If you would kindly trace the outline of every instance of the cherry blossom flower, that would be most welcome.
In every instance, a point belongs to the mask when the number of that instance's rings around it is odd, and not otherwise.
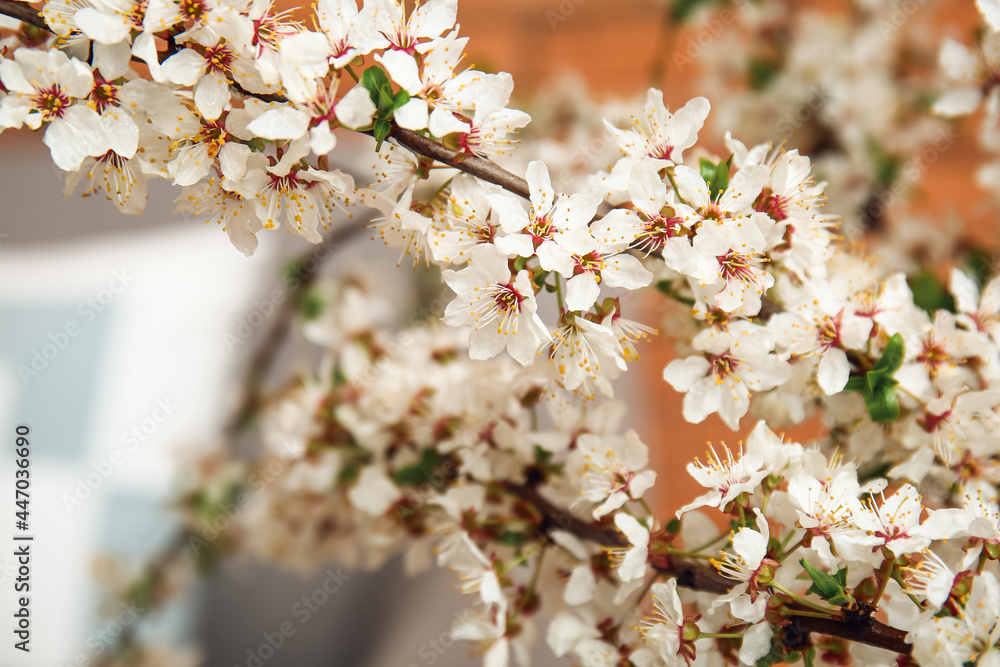
[[[0,100],[0,129],[18,128],[24,125],[36,130],[43,126],[47,126],[43,141],[50,149],[53,160],[59,168],[65,171],[76,171],[87,156],[98,157],[110,150],[109,142],[98,112],[83,103],[94,88],[93,76],[89,67],[57,50],[43,51],[23,48],[15,51],[14,57],[0,59],[0,80],[9,93]]]
[[[552,332],[552,341],[542,352],[536,366],[543,377],[549,377],[565,388],[585,398],[592,398],[598,393],[608,396],[614,396],[610,382],[627,368],[622,350],[610,328],[581,317],[573,316]]]
[[[637,628],[645,646],[641,651],[650,651],[655,655],[649,656],[633,655],[632,660],[638,665],[653,664],[653,660],[667,667],[681,667],[690,664],[695,658],[695,648],[694,643],[684,638],[685,617],[679,596],[676,591],[677,579],[671,579],[665,583],[656,583],[650,588],[654,612],[641,620]]]
[[[648,548],[650,537],[650,531],[632,516],[618,512],[615,516],[615,525],[619,528],[629,541],[630,547],[623,549],[624,554],[619,556],[620,560],[616,569],[622,581],[627,582],[642,580],[645,576],[647,568]]]
[[[742,494],[752,494],[763,479],[770,474],[761,457],[751,453],[743,454],[742,447],[738,456],[734,458],[732,451],[723,445],[726,456],[725,461],[718,455],[714,448],[710,449],[707,464],[702,464],[699,459],[687,464],[687,471],[697,482],[710,491],[678,510],[678,517],[696,508],[711,507],[722,509]]]
[[[761,588],[772,582],[779,562],[767,557],[770,534],[768,523],[759,509],[755,508],[757,530],[747,527],[742,528],[731,537],[732,552],[721,552],[722,560],[712,559],[712,563],[724,577],[740,582],[727,593],[716,600],[713,604],[713,608],[723,604],[730,604],[734,616],[750,623],[757,623],[763,618],[766,601],[770,594]]]
[[[817,382],[827,395],[832,395],[843,390],[849,379],[851,369],[846,350],[860,350],[867,341],[873,325],[871,320],[859,317],[849,310],[845,301],[828,290],[804,288],[797,295],[793,287],[788,285],[788,303],[801,304],[792,312],[780,313],[772,318],[767,327],[775,336],[777,345],[785,358],[796,357],[818,356]]]
[[[487,195],[491,205],[499,218],[499,222],[507,236],[497,240],[496,245],[510,256],[530,257],[536,254],[542,268],[547,271],[556,271],[568,278],[574,275],[576,266],[572,257],[574,252],[588,252],[592,242],[587,226],[596,213],[602,197],[598,192],[589,190],[569,196],[555,196],[547,167],[540,160],[528,164],[526,175],[531,197],[530,213],[525,211],[520,201],[504,193]]]
[[[374,0],[365,3],[364,13],[358,24],[365,30],[363,38],[365,53],[375,49],[383,49],[387,48],[412,53],[424,53],[429,47],[428,42],[420,40],[437,37],[454,26],[457,15],[457,0],[430,0],[418,6],[409,17],[406,17],[404,4],[398,0]]]
[[[376,109],[367,90],[358,84],[338,99],[336,95],[340,79],[334,79],[329,86],[316,89],[309,96],[293,100],[291,105],[268,109],[248,124],[247,129],[258,137],[270,140],[296,140],[308,135],[312,152],[318,155],[326,155],[336,146],[336,138],[332,131],[337,125],[353,129],[370,125]]]
[[[460,271],[449,270],[442,273],[445,281],[458,295],[447,307],[443,321],[452,326],[469,326],[473,328],[470,340],[470,356],[475,359],[490,359],[505,348],[521,365],[530,365],[540,346],[550,340],[549,333],[536,312],[536,303],[528,272],[523,269],[512,278],[506,257],[490,243],[473,247],[469,265]]]
[[[980,332],[991,337],[996,344],[1000,346],[1000,277],[995,278],[986,284],[981,295],[977,286],[965,273],[956,268],[952,271],[950,288],[955,300],[958,313],[958,319],[969,328]]]
[[[656,472],[645,469],[648,465],[648,448],[642,443],[634,430],[629,430],[623,438],[612,438],[584,433],[577,440],[578,450],[581,454],[584,467],[581,483],[581,494],[587,500],[600,505],[593,510],[594,519],[598,519],[618,509],[630,499],[637,500],[656,482]]]
[[[866,502],[856,499],[847,499],[851,506],[853,523],[876,539],[873,549],[884,546],[896,556],[922,551],[929,546],[931,540],[920,533],[920,521],[923,508],[920,495],[916,488],[909,484],[905,484],[895,493],[886,500],[884,493],[880,493],[882,503],[877,505],[873,498]]]
[[[644,123],[633,117],[633,130],[619,130],[606,120],[605,124],[626,156],[614,169],[627,177],[634,164],[640,160],[650,160],[656,170],[682,163],[684,151],[693,146],[710,110],[708,99],[701,97],[694,98],[672,115],[664,105],[662,91],[652,88],[648,92],[644,110]]]
[[[693,423],[699,423],[716,411],[730,428],[737,431],[740,419],[748,412],[751,391],[764,391],[780,385],[791,376],[790,365],[769,353],[774,341],[762,335],[754,324],[715,334],[702,343],[705,354],[672,361],[664,371],[664,379],[678,391],[686,393],[683,404],[685,419]]]
[[[914,659],[920,664],[959,667],[966,664],[995,665],[1000,658],[1000,585],[992,572],[984,572],[975,578],[969,598],[958,618],[950,616],[936,617],[926,613],[907,635],[907,642],[912,643]]]

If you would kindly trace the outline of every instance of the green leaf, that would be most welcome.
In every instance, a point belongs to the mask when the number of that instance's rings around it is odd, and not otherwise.
[[[499,543],[508,546],[514,547],[523,545],[527,540],[525,536],[522,532],[512,531],[507,530],[503,533],[498,540]]]
[[[385,119],[377,119],[374,123],[373,133],[377,142],[376,151],[380,150],[382,143],[388,136],[392,128],[391,122]]]
[[[715,176],[710,185],[710,194],[714,193],[714,197],[718,197],[728,189],[729,181],[729,173],[732,159],[732,155],[726,162],[720,162],[717,167]]]
[[[410,96],[406,91],[401,89],[395,96],[392,105],[393,110],[397,109],[404,105],[410,100]]]
[[[800,563],[813,582],[811,586],[805,593],[814,594],[836,606],[846,606],[853,603],[854,599],[846,588],[847,567],[844,568],[833,575],[820,570],[804,559],[800,559]]]
[[[391,85],[387,75],[381,67],[377,66],[372,66],[363,71],[361,78],[361,85],[368,90],[374,104],[379,108],[380,96],[381,91],[387,89],[391,90]]]
[[[716,169],[716,165],[706,158],[700,158],[699,163],[699,168],[702,178],[709,184],[715,176]]]
[[[710,193],[710,197],[714,199],[724,192],[728,189],[729,179],[729,172],[731,164],[732,156],[728,160],[715,164],[705,158],[701,158],[699,162],[699,169],[702,177],[708,185]]]
[[[926,271],[906,279],[913,294],[914,303],[933,317],[936,310],[945,310],[952,313],[956,312],[955,302],[945,285],[932,273]]]
[[[553,452],[545,449],[538,445],[534,445],[534,458],[536,463],[541,464],[545,464],[549,462],[553,456]]]
[[[418,462],[395,471],[392,476],[393,481],[400,485],[419,485],[426,482],[432,478],[435,467],[440,463],[440,456],[436,450],[432,448],[428,448],[423,451]]]
[[[866,385],[866,376],[851,376],[846,384],[844,391],[853,392],[862,392]]]
[[[525,257],[519,256],[514,260],[514,271],[517,272],[521,271],[525,266],[528,260],[529,259]]]
[[[873,367],[872,372],[884,371],[890,376],[900,368],[905,357],[905,342],[901,334],[897,333],[891,337],[884,350],[880,358]]]
[[[747,73],[750,87],[755,90],[762,90],[768,87],[771,83],[781,71],[781,67],[780,63],[755,58],[750,60]]]
[[[675,23],[681,23],[686,21],[703,5],[717,4],[721,0],[674,0],[671,9],[671,17]]]
[[[325,307],[325,302],[320,294],[314,291],[307,291],[300,299],[299,304],[303,317],[307,321],[311,321],[316,319],[322,314]]]
[[[880,423],[891,423],[899,419],[900,409],[896,390],[893,385],[883,384],[873,391],[865,391],[863,395],[869,414],[873,422]]]

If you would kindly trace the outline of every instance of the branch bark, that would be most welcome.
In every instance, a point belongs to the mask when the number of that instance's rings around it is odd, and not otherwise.
[[[36,9],[27,3],[10,0],[0,0],[0,14],[11,17],[40,29],[51,32],[40,12]]]
[[[793,615],[792,620],[802,631],[836,637],[873,646],[904,655],[910,655],[912,647],[904,641],[907,633],[869,617],[854,619],[830,619]],[[507,490],[514,495],[532,504],[542,514],[543,520],[540,529],[545,532],[557,529],[565,530],[582,539],[610,548],[627,546],[628,542],[620,531],[604,524],[585,521],[556,506],[544,497],[534,485],[507,485]],[[720,595],[727,593],[735,583],[724,577],[711,565],[705,561],[675,556],[669,558],[667,565],[656,570],[662,574],[676,577],[679,586],[699,591]]]

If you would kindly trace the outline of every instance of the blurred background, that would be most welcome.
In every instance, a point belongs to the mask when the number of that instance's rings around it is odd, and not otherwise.
[[[95,579],[95,558],[106,553],[137,564],[163,546],[171,534],[170,500],[178,456],[211,443],[236,405],[246,364],[268,331],[265,303],[282,284],[281,269],[309,249],[302,240],[283,234],[264,234],[253,258],[242,257],[220,230],[171,213],[173,194],[163,182],[153,183],[145,214],[126,218],[101,199],[60,198],[62,179],[37,135],[7,131],[0,139],[0,428],[10,443],[16,423],[31,427],[34,652],[26,657],[0,644],[0,664],[14,666],[89,664],[129,622],[130,609],[110,610],[119,622],[107,621]],[[513,73],[516,84],[514,105],[558,128],[558,117],[583,99],[638,113],[648,86],[659,86],[674,109],[698,93],[715,100],[729,94],[725,80],[703,76],[703,62],[687,67],[675,57],[708,40],[718,48],[738,36],[739,21],[718,22],[715,6],[696,13],[682,28],[671,19],[673,6],[657,0],[460,0],[459,22],[470,40],[466,64]],[[338,665],[393,667],[478,664],[464,643],[452,643],[448,632],[455,614],[465,607],[448,571],[408,580],[396,561],[374,576],[348,571],[345,585],[265,664],[303,667]],[[321,572],[311,581],[242,561],[227,566],[193,594],[175,602],[149,631],[171,643],[200,645],[207,666],[250,665],[247,651],[288,617],[290,608],[330,576]],[[698,493],[682,465],[704,451],[706,441],[740,439],[714,417],[695,427],[682,421],[680,398],[660,377],[673,352],[662,299],[651,294],[635,317],[664,334],[646,347],[623,389],[635,425],[650,447],[660,476],[656,501],[665,516]],[[945,226],[962,219],[975,239],[987,244],[998,241],[994,212],[970,178],[969,161],[977,157],[976,144],[959,131],[956,141],[925,169],[924,181],[935,184],[914,197],[923,217]],[[977,20],[972,2],[924,2],[912,20],[924,23],[931,37],[966,37]],[[385,268],[403,283],[415,275],[396,265],[397,253],[362,236],[336,248],[332,271],[358,261]],[[13,613],[14,556],[6,552],[0,559],[0,617]],[[372,161],[367,138],[343,137],[344,155],[356,148],[357,162],[340,164],[362,181]],[[613,146],[581,144],[568,163],[581,172],[596,170]],[[701,135],[706,146],[721,151],[723,131],[710,122]],[[3,488],[9,488],[13,455],[9,445],[0,457]],[[309,362],[292,354],[284,365],[288,374]],[[835,13],[840,3],[799,3]],[[248,320],[253,313],[265,313],[259,327]]]

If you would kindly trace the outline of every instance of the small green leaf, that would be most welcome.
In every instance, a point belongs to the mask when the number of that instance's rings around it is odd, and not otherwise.
[[[901,334],[897,333],[891,337],[884,350],[880,358],[873,367],[872,372],[885,371],[890,377],[900,368],[905,357],[905,342]]]
[[[757,58],[752,58],[748,64],[748,78],[750,86],[754,90],[765,90],[781,71],[781,67],[780,63],[770,61]]]
[[[514,271],[517,272],[521,271],[525,266],[528,260],[529,259],[525,257],[519,256],[514,260]]]
[[[538,445],[534,445],[534,459],[537,464],[545,464],[549,462],[553,456],[553,452],[545,449]]]
[[[699,169],[702,177],[708,185],[710,193],[710,197],[714,199],[727,190],[729,182],[729,172],[731,164],[732,156],[728,160],[715,164],[705,158],[701,158],[699,162]]]
[[[389,80],[384,70],[378,66],[372,66],[363,71],[361,78],[361,85],[368,90],[373,103],[379,106],[379,101],[380,91],[387,87],[391,88]]]
[[[523,545],[527,540],[523,533],[514,531],[505,531],[498,540],[499,543],[504,545],[514,547]]]
[[[401,90],[397,92],[394,98],[392,105],[392,110],[398,109],[410,101],[410,97],[406,90]]]
[[[914,303],[933,317],[936,310],[945,310],[952,313],[956,312],[954,300],[944,283],[938,277],[932,273],[926,271],[909,278],[907,281],[913,294]]]
[[[716,169],[716,165],[706,158],[700,158],[699,163],[699,168],[702,178],[709,184],[715,176]]]
[[[874,391],[865,391],[863,396],[872,421],[878,423],[891,423],[899,419],[900,409],[897,393],[895,387],[896,381],[892,380],[892,384],[882,384]]]
[[[800,563],[813,582],[811,586],[805,593],[814,594],[836,606],[846,606],[851,604],[855,601],[846,588],[847,567],[832,575],[820,570],[804,559],[800,559]]]
[[[382,143],[388,136],[392,128],[391,122],[384,119],[377,119],[374,123],[373,133],[377,142],[376,151],[380,150]]]
[[[435,468],[440,463],[440,456],[436,450],[432,448],[423,450],[420,460],[416,463],[402,468],[394,472],[392,476],[393,481],[400,485],[419,485],[424,483],[431,479]]]
[[[853,392],[862,392],[866,385],[866,376],[851,376],[846,384],[844,391]]]

